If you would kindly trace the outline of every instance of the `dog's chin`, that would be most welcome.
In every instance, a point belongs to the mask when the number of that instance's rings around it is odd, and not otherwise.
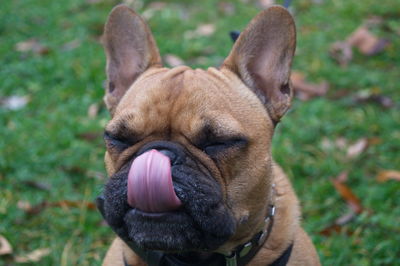
[[[126,226],[126,231],[128,238],[142,248],[152,250],[160,250],[166,252],[177,253],[193,251],[205,251],[214,250],[227,241],[232,232],[222,232],[218,236],[208,233],[206,228],[200,229],[189,215],[182,210],[170,212],[156,213],[148,213],[135,209],[131,209],[126,214],[124,218],[124,222]]]

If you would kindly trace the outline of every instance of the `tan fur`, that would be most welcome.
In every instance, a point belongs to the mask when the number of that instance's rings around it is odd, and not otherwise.
[[[215,252],[227,253],[237,246],[248,241],[262,229],[269,204],[273,203],[276,207],[275,223],[268,239],[249,265],[267,265],[280,256],[290,243],[294,243],[289,265],[319,265],[318,256],[310,240],[300,225],[300,210],[298,201],[289,181],[279,166],[274,163],[271,154],[271,141],[274,130],[273,122],[279,120],[289,107],[292,94],[281,89],[289,80],[291,58],[294,52],[295,38],[293,21],[288,13],[279,7],[274,7],[257,16],[244,33],[221,68],[210,68],[206,70],[194,69],[184,66],[168,69],[158,65],[158,52],[150,32],[142,20],[134,13],[121,6],[114,10],[109,20],[114,21],[120,13],[126,18],[106,25],[108,77],[112,79],[115,69],[110,71],[118,47],[125,49],[124,53],[135,57],[140,62],[134,62],[134,66],[146,65],[146,69],[135,67],[133,84],[124,89],[119,87],[117,96],[108,90],[107,97],[114,100],[107,102],[113,117],[105,129],[111,133],[122,127],[136,138],[135,144],[120,153],[108,148],[105,157],[107,172],[111,176],[144,144],[157,140],[165,140],[179,143],[183,146],[205,166],[222,187],[224,199],[234,215],[236,221],[247,221],[238,224],[235,234]],[[209,123],[224,136],[242,134],[250,141],[245,150],[229,152],[225,157],[219,159],[219,166],[192,142],[205,124]],[[131,265],[146,265],[118,237],[113,243],[106,255],[103,266],[123,265],[123,257]],[[130,48],[127,44],[114,41],[121,32],[130,33],[119,28],[117,34],[114,29],[115,25],[122,28],[125,20],[136,25],[140,34],[146,36],[145,45],[133,37],[125,36],[126,41],[132,41],[136,44]],[[260,40],[251,45],[251,36],[259,34],[267,34],[269,39],[278,35],[275,41]],[[146,45],[143,55],[137,55],[137,48]],[[267,79],[256,79],[265,71]],[[257,91],[255,84],[263,84],[261,91]],[[255,58],[257,50],[262,51],[262,56]],[[271,24],[275,25],[272,31],[266,30]],[[282,50],[276,54],[268,49]],[[111,50],[109,45],[116,45]],[[282,43],[287,46],[281,49]],[[264,63],[266,57],[269,63]],[[285,32],[279,37],[281,31]]]

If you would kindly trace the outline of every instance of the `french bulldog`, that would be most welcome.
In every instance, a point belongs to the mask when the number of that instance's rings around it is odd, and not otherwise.
[[[296,44],[295,24],[289,12],[281,6],[273,6],[259,13],[239,36],[230,53],[219,68],[195,69],[185,66],[170,68],[163,67],[157,46],[149,28],[143,19],[130,8],[120,5],[113,9],[106,24],[103,39],[107,61],[106,71],[108,80],[105,102],[112,118],[106,126],[104,136],[106,145],[105,162],[109,178],[97,202],[103,217],[117,235],[105,257],[103,265],[319,265],[319,258],[311,241],[300,225],[300,210],[298,200],[287,177],[271,156],[271,142],[276,125],[290,107],[293,94],[289,79],[292,60]]]

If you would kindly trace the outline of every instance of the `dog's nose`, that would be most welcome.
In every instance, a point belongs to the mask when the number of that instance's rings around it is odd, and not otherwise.
[[[161,153],[168,157],[169,157],[171,164],[172,165],[174,165],[176,161],[177,157],[177,156],[173,151],[166,149],[160,149],[162,150],[157,150]]]
[[[185,161],[186,156],[185,153],[184,148],[178,143],[167,141],[154,141],[146,144],[141,148],[139,150],[136,155],[136,157],[139,156],[144,153],[153,149],[156,150],[166,156],[170,159],[171,166],[183,164]]]

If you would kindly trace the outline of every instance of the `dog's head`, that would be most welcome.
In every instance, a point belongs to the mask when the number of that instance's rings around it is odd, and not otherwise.
[[[104,189],[104,204],[103,213],[110,226],[121,236],[144,248],[175,252],[213,250],[224,251],[246,241],[261,228],[266,213],[271,184],[271,140],[275,125],[290,106],[292,93],[289,83],[290,67],[295,48],[295,27],[291,15],[282,7],[274,6],[262,12],[252,20],[236,42],[231,52],[219,69],[195,70],[185,66],[170,69],[162,67],[161,59],[156,45],[148,26],[134,11],[124,6],[117,6],[111,13],[105,28],[104,41],[107,58],[108,85],[105,100],[112,117],[105,130],[106,153],[105,157],[106,167],[110,178]]]

